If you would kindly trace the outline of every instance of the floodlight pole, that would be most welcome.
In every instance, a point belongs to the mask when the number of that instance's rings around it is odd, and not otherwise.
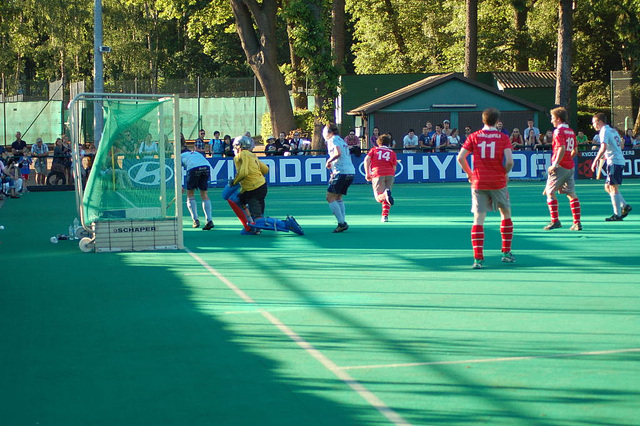
[[[94,93],[104,93],[103,64],[103,51],[102,53],[103,37],[102,8],[102,0],[94,0]],[[96,101],[94,103],[94,141],[96,148],[99,144],[104,126],[104,120],[102,108],[102,102]]]

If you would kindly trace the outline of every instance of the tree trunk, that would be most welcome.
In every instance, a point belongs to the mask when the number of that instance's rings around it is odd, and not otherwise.
[[[274,0],[263,0],[261,4],[254,0],[229,0],[236,20],[236,26],[248,63],[259,81],[264,92],[269,110],[274,134],[281,132],[287,133],[295,128],[295,122],[288,89],[283,76],[279,69],[276,56],[277,50],[277,40],[275,35],[276,17],[278,2]]]
[[[572,19],[573,13],[572,8],[573,0],[560,0],[559,9],[558,40],[556,75],[556,84],[555,103],[568,109],[570,105],[571,85],[572,47]]]
[[[294,107],[296,109],[308,109],[308,96],[306,90],[305,76],[302,70],[302,58],[295,52],[294,43],[291,36],[292,24],[288,23],[287,25],[287,29],[289,41],[290,59],[293,73],[292,80],[292,88]]]
[[[515,16],[515,30],[516,34],[514,42],[514,52],[516,67],[516,71],[529,71],[529,56],[527,50],[529,46],[528,42],[529,38],[527,25],[527,21],[529,9],[525,7],[525,8],[521,10],[515,9],[514,18]]]
[[[464,76],[476,81],[478,52],[478,24],[477,20],[478,12],[478,0],[466,0],[466,20],[465,51],[465,61]]]
[[[333,0],[332,7],[331,45],[334,58],[334,64],[341,74],[344,72],[345,50],[345,0]]]

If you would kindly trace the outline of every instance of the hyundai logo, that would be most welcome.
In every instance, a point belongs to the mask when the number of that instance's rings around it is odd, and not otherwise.
[[[142,162],[132,165],[128,170],[128,174],[132,182],[134,182],[140,185],[149,186],[158,186],[160,182],[160,171],[159,162]],[[173,178],[174,175],[173,170],[170,166],[165,164],[165,168],[166,182],[170,182]]]

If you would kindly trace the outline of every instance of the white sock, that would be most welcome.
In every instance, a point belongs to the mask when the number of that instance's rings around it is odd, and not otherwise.
[[[338,222],[338,224],[340,224],[344,223],[344,219],[342,216],[342,212],[340,207],[337,201],[334,201],[328,204],[332,212],[336,218]]]
[[[618,193],[617,196],[619,196],[620,205],[623,209],[627,204],[627,203],[625,199],[624,198],[621,193]]]
[[[346,212],[345,205],[343,201],[344,200],[339,200],[337,201],[340,207],[341,211],[341,216],[344,224],[346,221]]]
[[[620,203],[618,197],[619,194],[610,194],[611,201],[613,208],[613,210],[615,215],[620,216],[621,214],[621,208]]]
[[[205,216],[207,222],[212,221],[212,208],[211,201],[212,200],[208,199],[202,201],[202,205]]]
[[[187,201],[187,206],[191,216],[192,220],[194,221],[198,220],[197,205],[195,199],[196,198],[188,198]]]

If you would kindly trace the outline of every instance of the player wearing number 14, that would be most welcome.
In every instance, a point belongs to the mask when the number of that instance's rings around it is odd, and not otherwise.
[[[394,204],[394,200],[390,193],[394,182],[397,159],[395,152],[389,148],[391,141],[391,137],[388,133],[378,137],[376,141],[377,146],[369,151],[365,160],[364,165],[367,181],[372,181],[373,190],[376,201],[382,204],[382,222],[388,222],[388,218],[390,206]]]
[[[509,195],[507,187],[507,176],[513,167],[512,146],[508,136],[496,129],[496,125],[501,113],[495,108],[489,108],[483,111],[482,117],[484,128],[468,136],[456,159],[467,175],[471,184],[472,192],[472,211],[474,215],[474,220],[471,232],[471,238],[474,256],[473,269],[482,269],[484,258],[483,252],[484,240],[484,222],[488,211],[499,209],[501,215],[502,261],[508,263],[515,263],[515,258],[511,252],[511,248],[513,233]],[[467,160],[468,155],[473,153],[473,172]]]

